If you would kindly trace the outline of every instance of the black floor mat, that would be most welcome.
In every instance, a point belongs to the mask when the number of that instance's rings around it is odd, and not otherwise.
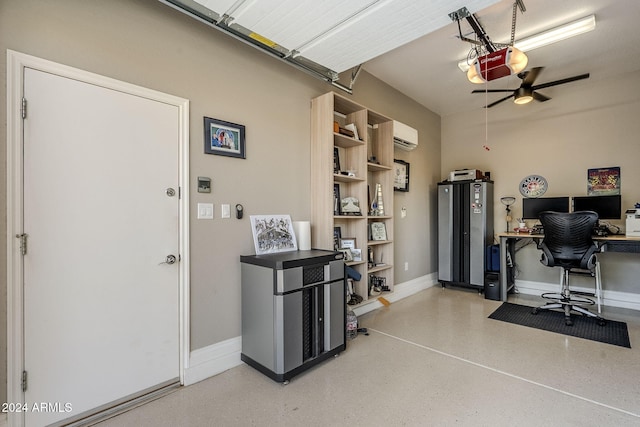
[[[509,303],[505,302],[489,316],[489,318],[511,323],[558,333],[605,343],[624,347],[631,348],[628,332],[627,323],[608,320],[604,326],[600,326],[595,318],[591,318],[578,314],[572,313],[573,326],[565,325],[563,312],[551,310],[542,310],[536,316],[531,313],[532,307]]]

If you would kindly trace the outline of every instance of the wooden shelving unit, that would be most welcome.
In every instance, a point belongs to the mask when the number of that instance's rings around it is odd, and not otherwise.
[[[393,289],[393,120],[366,108],[334,92],[330,92],[312,100],[312,122],[311,167],[312,193],[312,247],[319,249],[334,249],[334,227],[340,227],[342,238],[356,238],[356,246],[362,252],[362,261],[346,262],[362,275],[362,279],[355,283],[355,292],[363,298],[363,304],[378,297],[371,297],[369,291],[369,279],[371,275],[384,278],[390,293]],[[334,185],[339,185],[340,198],[355,197],[359,202],[361,215],[334,215]],[[370,215],[371,201],[376,198],[376,184],[381,184],[384,215]],[[385,223],[387,240],[369,240],[371,222]],[[341,127],[351,123],[356,126],[359,139],[334,132],[334,121]],[[347,176],[334,172],[334,148],[338,149],[341,171],[350,171],[356,176]],[[374,264],[368,262],[368,249],[373,250]]]

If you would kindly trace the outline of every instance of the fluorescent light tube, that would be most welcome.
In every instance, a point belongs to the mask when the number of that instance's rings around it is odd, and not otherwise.
[[[594,30],[596,24],[594,15],[589,16],[573,22],[541,33],[521,40],[514,43],[515,47],[523,51],[528,51],[579,35]]]
[[[526,53],[531,50],[557,42],[581,34],[594,30],[596,25],[595,15],[591,15],[580,19],[526,38],[515,42],[514,46]],[[465,73],[470,67],[466,58],[458,63],[458,67]]]

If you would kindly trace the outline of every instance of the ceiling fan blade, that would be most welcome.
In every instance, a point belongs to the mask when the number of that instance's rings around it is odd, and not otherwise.
[[[589,78],[590,74],[586,72],[586,74],[579,75],[572,77],[567,78],[546,83],[540,84],[532,87],[533,90],[536,90],[567,83],[572,82],[578,80]]]
[[[544,69],[544,67],[534,67],[529,71],[524,74],[523,79],[523,84],[526,85],[533,85],[534,81],[536,80],[538,76]]]
[[[551,98],[536,92],[533,92],[532,95],[535,100],[540,102],[544,102],[550,100]]]
[[[508,92],[512,92],[515,90],[511,89],[497,89],[481,90],[477,89],[479,90],[474,90],[470,93],[485,93],[485,92],[489,93]]]
[[[505,97],[487,105],[485,108],[490,108],[508,99],[513,97],[515,95],[513,94],[510,95]]]

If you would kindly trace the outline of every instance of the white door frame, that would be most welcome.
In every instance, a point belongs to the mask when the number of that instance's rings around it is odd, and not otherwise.
[[[189,100],[113,79],[7,49],[7,316],[7,402],[23,403],[22,378],[24,355],[23,314],[23,264],[19,240],[15,236],[24,233],[23,224],[23,156],[22,147],[23,129],[22,108],[24,68],[31,68],[42,71],[176,106],[179,112],[179,186],[180,190],[179,211],[179,251],[181,258],[178,268],[179,286],[179,326],[180,382],[184,385],[184,374],[189,362],[189,182]],[[23,426],[23,418],[21,414],[11,413],[8,416],[9,425]]]

